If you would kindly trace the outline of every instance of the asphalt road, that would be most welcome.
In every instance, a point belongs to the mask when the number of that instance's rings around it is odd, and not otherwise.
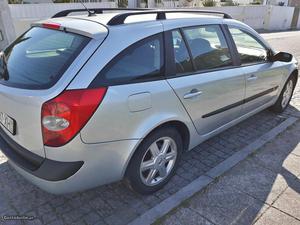
[[[290,32],[286,32],[266,33],[261,35],[270,43],[270,45],[277,51],[283,51],[288,52],[292,54],[300,61],[300,31],[288,31]]]

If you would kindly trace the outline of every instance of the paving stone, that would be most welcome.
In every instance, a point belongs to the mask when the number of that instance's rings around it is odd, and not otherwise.
[[[25,225],[40,225],[44,223],[39,219],[33,219],[35,220],[31,220],[21,221],[24,222]]]
[[[285,172],[290,171],[288,173],[294,174],[296,176],[300,174],[300,165],[299,163],[300,157],[292,154],[290,154],[293,149],[293,148],[283,145],[279,143],[275,140],[274,142],[268,144],[268,149],[255,155],[255,157],[254,161],[276,173],[280,173],[284,175],[289,175]],[[300,134],[297,139],[300,140]]]
[[[38,219],[47,223],[51,223],[58,221],[57,223],[66,222],[73,223],[82,219],[81,223],[87,223],[89,216],[93,223],[95,215],[99,215],[99,220],[95,223],[121,224],[125,224],[130,220],[137,216],[142,214],[149,209],[176,192],[196,178],[200,176],[227,158],[246,145],[247,141],[240,139],[245,138],[246,132],[251,133],[251,139],[254,140],[265,133],[256,128],[261,124],[267,121],[266,129],[269,130],[282,122],[286,118],[278,118],[272,114],[264,111],[252,117],[238,125],[215,137],[198,146],[192,151],[185,154],[176,175],[171,179],[169,183],[164,189],[152,196],[142,196],[134,193],[125,186],[123,182],[107,185],[84,192],[60,196],[51,195],[44,192],[29,183],[8,166],[6,162],[0,164],[0,191],[10,204],[18,210],[18,213],[25,213],[39,208]],[[6,204],[0,205],[0,209],[4,210]],[[242,135],[238,135],[241,130],[245,130]],[[49,215],[45,212],[49,210]],[[53,222],[52,217],[56,217]]]
[[[11,206],[10,207],[9,202],[5,197],[5,196],[0,195],[0,214],[8,210]]]
[[[292,189],[291,187],[286,190],[273,205],[273,206],[281,211],[282,211],[294,216],[295,217],[299,220],[299,225],[300,223],[300,210],[299,212],[300,206],[300,182],[298,179],[297,182],[297,188],[293,187]]]
[[[173,215],[173,219],[171,220],[165,219],[167,220],[161,223],[163,225],[174,224],[193,225],[214,225],[206,219],[200,215],[196,213],[192,210],[188,208],[183,207],[174,214]],[[179,222],[176,222],[177,221]]]
[[[89,225],[93,225],[100,221],[102,221],[103,223],[101,216],[98,216],[100,215],[94,212],[92,212],[88,214],[83,218],[85,222]]]
[[[159,224],[164,225],[185,225],[183,224],[179,221],[177,217],[173,216],[172,216],[170,217],[169,217],[164,220],[160,222],[159,223]]]
[[[103,217],[105,217],[111,215],[113,212],[114,211],[112,207],[100,198],[97,198],[92,200],[88,203],[92,206],[92,208],[95,210]]]
[[[187,203],[188,207],[192,209],[202,216],[210,221],[215,224],[220,224],[224,225],[231,224],[241,224],[240,221],[243,221],[244,224],[251,224],[251,220],[252,221],[265,210],[266,205],[265,204],[234,188],[229,184],[221,179],[220,181],[208,187],[202,192],[196,195]]]
[[[279,174],[273,172],[257,164],[255,160],[249,159],[240,164],[236,166],[226,174],[226,179],[224,179],[224,183],[252,196],[257,199],[263,202],[268,202],[266,203],[272,204],[277,198],[287,187],[287,183],[283,176]]]
[[[60,197],[53,197],[53,198],[49,200],[49,204],[53,207],[55,208],[64,204],[65,200],[64,198]]]
[[[55,208],[55,210],[58,214],[62,215],[71,211],[72,211],[73,208],[67,203],[64,204],[59,206]]]
[[[229,224],[232,225],[246,225],[253,224],[253,222],[257,220],[270,206],[266,204],[261,204],[256,203],[255,205],[254,203],[251,207],[241,211],[241,213]]]
[[[127,208],[125,208],[119,211],[115,214],[108,217],[104,219],[107,224],[110,225],[121,225],[129,223],[131,221],[138,216],[134,211],[134,210]]]
[[[59,218],[56,218],[56,220],[48,224],[49,225],[65,225],[65,224],[63,220]]]
[[[56,220],[57,219],[57,215],[54,211],[50,211],[48,212],[43,214],[38,217],[39,218],[43,221],[44,224],[47,224]]]
[[[292,217],[278,210],[271,207],[263,214],[261,218],[259,218],[255,224],[256,225],[299,225],[300,223],[300,221],[295,219]]]

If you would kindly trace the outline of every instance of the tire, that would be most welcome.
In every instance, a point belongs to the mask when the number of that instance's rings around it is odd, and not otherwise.
[[[290,77],[285,84],[285,85],[276,102],[273,106],[270,107],[270,110],[276,113],[282,113],[288,106],[292,97],[296,84],[296,79],[294,76],[290,76]],[[288,90],[289,88],[289,92]]]
[[[183,144],[181,136],[176,129],[169,127],[163,127],[153,132],[147,137],[143,141],[137,149],[132,158],[126,172],[126,181],[130,188],[139,193],[146,195],[151,194],[157,191],[163,187],[171,178],[174,174],[178,166],[183,150]],[[141,165],[143,161],[144,166]]]

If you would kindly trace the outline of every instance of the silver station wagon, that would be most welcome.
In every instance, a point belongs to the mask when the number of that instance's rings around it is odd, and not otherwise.
[[[32,24],[31,28],[0,53],[0,149],[9,159],[10,164],[27,179],[39,187],[49,192],[59,194],[83,190],[124,179],[132,189],[143,194],[150,194],[162,188],[171,178],[178,166],[182,154],[198,145],[202,142],[247,118],[267,108],[279,113],[287,107],[292,96],[298,77],[297,62],[289,53],[275,52],[267,42],[250,27],[233,19],[227,14],[219,12],[194,10],[183,10],[91,9],[85,12],[79,9],[62,11],[49,19]]]

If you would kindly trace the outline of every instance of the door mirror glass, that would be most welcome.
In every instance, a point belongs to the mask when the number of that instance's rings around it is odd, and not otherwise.
[[[286,62],[291,62],[293,58],[293,56],[289,53],[284,52],[280,52],[276,54],[271,57],[271,61],[273,62],[277,61]]]

